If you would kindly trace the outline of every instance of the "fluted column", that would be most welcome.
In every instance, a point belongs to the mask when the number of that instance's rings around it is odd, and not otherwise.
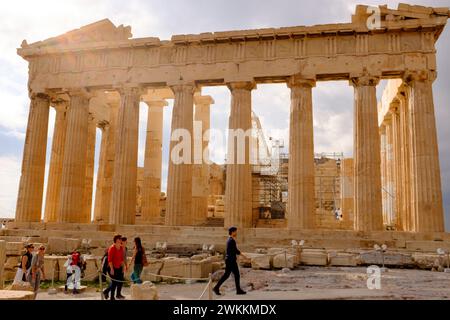
[[[354,152],[354,193],[355,201],[354,205],[355,225],[355,230],[363,231],[383,230],[381,190],[380,145],[380,139],[378,129],[377,101],[376,94],[376,86],[379,82],[379,78],[365,76],[357,78],[353,78],[351,82],[354,87]]]
[[[389,196],[387,190],[388,190],[387,181],[387,147],[386,124],[384,121],[380,128],[380,139],[381,157],[380,162],[381,160],[381,175],[382,197],[382,214],[383,224],[385,224],[388,219],[388,198]]]
[[[83,199],[84,210],[83,215],[81,221],[84,223],[90,223],[92,219],[91,220],[92,206],[93,182],[94,173],[95,155],[96,133],[96,124],[94,116],[91,114],[89,114],[88,133],[87,143],[86,162],[85,186]]]
[[[97,181],[95,210],[94,211],[94,221],[97,223],[101,223],[105,224],[110,222],[110,211],[114,166],[115,150],[115,144],[118,112],[120,104],[120,100],[109,102],[109,121],[100,123],[99,126],[102,130],[102,137],[100,154],[99,171]]]
[[[172,118],[170,152],[168,175],[167,195],[165,224],[171,226],[192,225],[192,159],[193,109],[193,96],[195,89],[195,84],[174,85],[171,88],[175,96]],[[180,144],[177,132],[186,135]],[[180,150],[176,145],[185,146]],[[177,130],[181,128],[183,132]]]
[[[49,110],[50,104],[48,96],[41,94],[32,94],[31,99],[24,149],[17,203],[15,219],[16,222],[39,222],[41,217],[45,170],[46,152],[48,129]]]
[[[161,185],[162,159],[163,127],[163,123],[164,107],[169,104],[164,100],[159,100],[157,101],[145,101],[148,106],[148,115],[144,167],[144,171],[142,193],[142,220],[149,223],[160,223],[160,209]]]
[[[289,229],[313,229],[315,226],[315,200],[314,149],[313,126],[312,88],[315,86],[315,81],[302,79],[293,76],[288,84],[291,89],[290,128],[290,137],[289,144],[290,157],[288,171],[288,200],[287,225]]]
[[[120,90],[121,98],[121,102],[118,115],[117,128],[115,142],[115,155],[111,205],[110,214],[110,224],[135,224],[136,206],[137,163],[138,149],[139,102],[140,104],[141,89],[134,87],[127,87]]]
[[[209,149],[210,111],[210,107],[215,101],[209,96],[197,96],[194,98],[195,108],[195,124],[194,131],[195,143],[194,141],[195,148],[193,172],[192,189],[192,208],[194,219],[193,223],[196,225],[200,224],[206,221],[208,212],[209,179]]]
[[[44,219],[45,222],[57,222],[57,212],[61,183],[64,152],[67,121],[66,114],[67,116],[67,108],[68,102],[62,100],[55,103],[54,106],[56,113],[52,144],[52,149],[51,156],[48,179],[46,195]]]
[[[415,220],[415,232],[444,232],[444,222],[439,158],[434,108],[432,85],[436,75],[431,72],[422,72],[420,73],[410,73],[405,75],[405,79],[409,90],[409,119],[411,120],[410,135],[410,142],[411,150],[410,161],[412,214]]]
[[[226,175],[225,206],[225,218],[224,223],[225,227],[235,226],[239,228],[247,227],[252,227],[252,169],[250,161],[251,146],[250,146],[252,123],[252,108],[251,91],[256,88],[254,82],[235,82],[228,85],[232,95],[231,100],[231,107],[229,121],[229,128],[227,158]]]
[[[415,222],[411,214],[411,193],[410,160],[410,144],[409,133],[410,129],[409,110],[409,100],[406,96],[406,92],[403,87],[402,92],[398,94],[400,118],[400,124],[401,166],[401,186],[400,190],[402,199],[401,216],[403,217],[402,222],[402,230],[407,231],[411,231],[415,230]]]
[[[387,225],[392,226],[393,222],[393,218],[395,209],[394,204],[394,174],[393,151],[393,131],[392,120],[390,117],[386,122],[386,176],[385,192],[386,194],[386,205],[387,219],[383,222]]]
[[[60,193],[60,197],[58,203],[58,214],[57,221],[63,223],[79,223],[83,222],[83,215],[84,211],[83,200],[85,187],[86,159],[88,132],[89,100],[89,95],[85,90],[69,91],[70,99],[70,104],[67,115],[67,124],[65,144]]]
[[[400,182],[401,178],[401,158],[400,131],[400,116],[398,112],[399,108],[399,103],[397,99],[391,104],[391,108],[392,138],[392,160],[393,168],[392,172],[393,176],[394,217],[394,223],[396,230],[400,231],[403,230],[403,220],[404,218],[401,213],[402,203],[403,200],[401,194],[401,186]]]

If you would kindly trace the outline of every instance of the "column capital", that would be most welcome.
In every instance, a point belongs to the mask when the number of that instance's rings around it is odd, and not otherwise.
[[[193,82],[185,82],[187,83],[182,83],[169,85],[169,87],[173,92],[174,94],[182,92],[190,94],[194,95],[193,94],[197,91],[197,87],[195,83]]]
[[[239,90],[246,90],[250,91],[256,89],[256,83],[253,81],[239,81],[235,82],[229,82],[226,84],[230,91]]]
[[[359,76],[351,76],[350,80],[350,84],[355,87],[368,86],[377,86],[382,78],[379,76],[371,75],[366,73]]]
[[[138,96],[140,98],[145,93],[145,89],[138,85],[124,84],[126,85],[122,85],[115,87],[115,89],[121,96],[126,95]]]
[[[57,100],[52,102],[52,105],[56,112],[64,112],[66,111],[69,104],[69,102],[65,100]]]
[[[143,100],[144,104],[145,102],[149,108],[152,107],[158,107],[162,108],[168,106],[168,102],[164,99],[160,99],[162,100]]]
[[[406,70],[403,76],[403,80],[406,85],[409,85],[415,81],[428,81],[433,82],[436,80],[437,76],[437,72],[436,71],[424,70],[414,71]]]
[[[194,96],[194,101],[195,105],[210,105],[215,103],[214,99],[211,96],[207,95],[205,96]]]
[[[400,103],[399,99],[396,96],[392,101],[389,106],[389,112],[392,113],[397,113],[398,109],[399,109]]]
[[[79,88],[65,88],[61,91],[63,92],[70,98],[77,96],[87,99],[91,99],[91,98],[95,97],[95,93],[86,88],[81,87]]]
[[[316,81],[315,77],[308,77],[299,74],[291,76],[290,76],[287,82],[287,86],[290,88],[297,87],[307,87],[312,88],[316,86]]]
[[[32,100],[37,99],[41,99],[50,101],[50,96],[46,93],[42,92],[38,92],[30,91],[29,94],[29,98]]]

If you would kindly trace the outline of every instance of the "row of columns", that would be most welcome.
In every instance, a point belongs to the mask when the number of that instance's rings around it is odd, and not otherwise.
[[[405,74],[403,85],[399,89],[397,96],[393,100],[380,128],[381,137],[387,143],[383,145],[382,153],[384,157],[383,166],[385,179],[382,187],[388,194],[385,198],[383,208],[385,223],[393,225],[397,230],[415,232],[435,231],[436,232],[444,232],[444,223],[439,158],[432,89],[432,84],[435,78],[435,74],[431,72]]]
[[[404,101],[400,98],[393,126],[389,130],[394,151],[389,161],[404,163],[389,172],[390,180],[404,182],[410,190],[398,188],[392,190],[397,196],[396,206],[402,210],[396,221],[404,230],[425,231],[443,231],[442,199],[431,80],[428,73],[408,75]],[[55,128],[45,216],[46,221],[86,223],[90,221],[90,201],[88,185],[92,186],[95,127],[89,117],[89,93],[82,90],[69,92],[70,100],[68,108],[62,103],[57,105],[57,124]],[[95,208],[95,221],[114,224],[135,224],[139,108],[142,92],[138,87],[120,88],[120,105],[111,106],[111,122],[99,124],[102,130],[102,141]],[[364,75],[350,79],[354,89],[354,196],[355,230],[370,231],[383,229],[380,138],[378,124],[376,89],[380,78]],[[316,80],[294,75],[287,84],[291,90],[289,189],[287,219],[289,229],[314,229],[314,156],[312,90]],[[42,201],[49,105],[49,97],[39,94],[31,95],[31,101],[16,214],[16,221],[40,221]],[[177,141],[170,141],[170,160],[178,153],[179,158],[188,159],[190,163],[169,161],[165,224],[173,226],[198,224],[205,218],[207,206],[207,166],[193,164],[194,156],[192,150],[177,150]],[[237,163],[238,145],[229,139],[228,150],[229,162],[226,169],[225,226],[251,227],[252,215],[252,192],[250,154],[250,143],[247,137],[244,163]],[[158,221],[161,172],[162,109],[165,103],[148,102],[149,112],[144,173],[142,219],[151,223]],[[236,82],[227,84],[232,94],[229,129],[251,130],[251,92],[255,87],[254,82]],[[170,86],[175,96],[172,119],[172,133],[181,128],[193,134],[195,83]],[[209,101],[196,101],[196,119],[203,122],[205,132],[209,127]]]

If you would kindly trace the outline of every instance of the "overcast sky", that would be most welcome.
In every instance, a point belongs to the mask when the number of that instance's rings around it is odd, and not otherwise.
[[[349,22],[356,4],[388,4],[392,9],[397,7],[398,1],[317,0],[313,1],[284,0],[129,0],[125,2],[118,0],[52,0],[16,0],[2,6],[0,13],[0,119],[0,217],[14,217],[29,104],[27,93],[28,64],[15,53],[24,38],[30,43],[55,36],[108,17],[115,25],[123,24],[132,26],[133,37],[158,37],[165,40],[176,34],[181,34],[259,28]],[[343,152],[348,157],[352,157],[353,139],[353,91],[347,82],[321,82],[313,91],[315,152]],[[450,27],[446,27],[437,45],[438,55],[438,78],[434,85],[434,92],[447,229],[450,230],[450,125],[450,60]],[[260,85],[253,93],[253,109],[260,118],[263,128],[268,131],[267,136],[283,139],[288,146],[289,108],[289,91],[285,85]],[[204,94],[211,94],[217,103],[212,108],[212,129],[225,130],[228,124],[230,95],[226,87],[204,88]],[[167,173],[168,144],[172,101],[165,111],[163,185],[165,190]],[[143,165],[145,138],[145,122],[147,118],[147,108],[142,104],[140,115],[139,165]],[[225,148],[223,143],[213,141],[213,161],[223,162]],[[450,0],[416,0],[415,4],[439,7],[450,7]],[[47,159],[47,173],[53,128],[54,112],[51,109]],[[97,134],[96,165],[97,170],[100,133]],[[379,86],[378,95],[381,95],[383,83]]]

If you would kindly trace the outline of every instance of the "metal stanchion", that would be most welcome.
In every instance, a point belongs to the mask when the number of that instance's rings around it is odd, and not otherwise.
[[[209,300],[213,300],[213,295],[212,280],[212,275],[213,274],[209,273],[209,283],[208,288]]]
[[[101,270],[98,271],[99,275],[99,280],[100,290],[101,300],[104,300],[103,288],[103,284],[102,277],[103,275]]]
[[[56,264],[57,260],[53,265],[52,279],[51,283],[51,287],[48,291],[48,294],[52,295],[57,293],[57,291],[54,286],[54,280],[56,268]]]

